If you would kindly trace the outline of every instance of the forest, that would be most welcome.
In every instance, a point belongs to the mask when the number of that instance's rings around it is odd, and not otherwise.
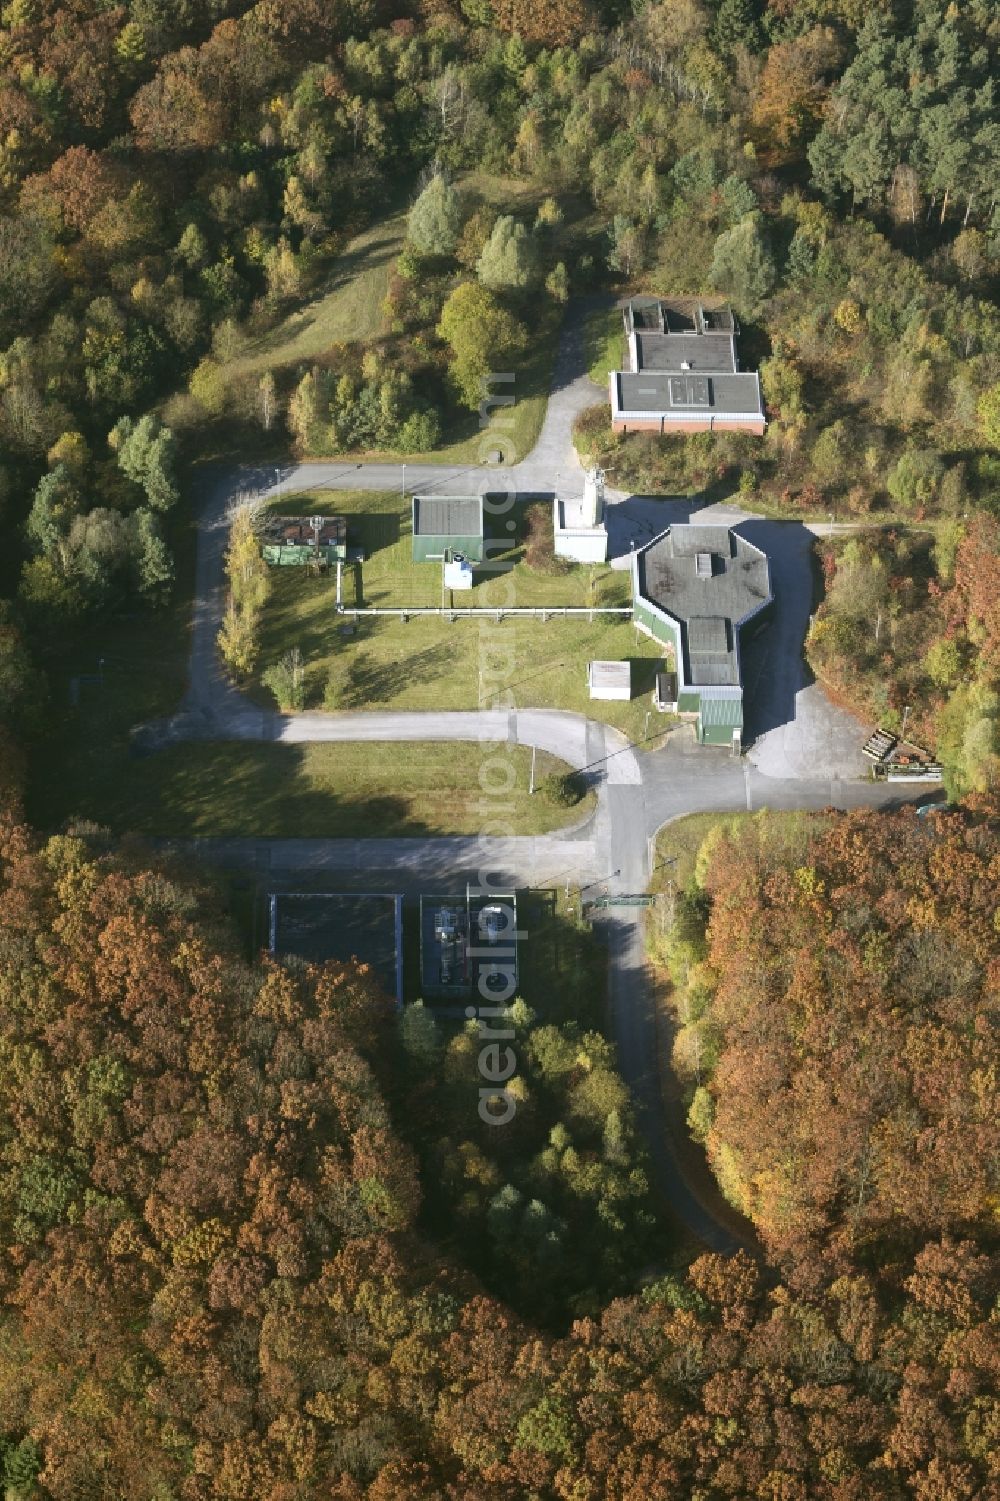
[[[726,1188],[753,1216],[769,1257],[697,1255],[685,1266],[648,1264],[634,1288],[548,1332],[485,1289],[473,1271],[427,1239],[417,1158],[398,1135],[385,1091],[397,1076],[390,1014],[364,971],[247,963],[209,890],[92,832],[39,839],[8,818],[0,836],[0,1060],[0,1228],[4,1301],[0,1355],[0,1445],[7,1496],[157,1501],[173,1498],[539,1498],[696,1496],[968,1501],[995,1493],[998,1451],[995,1233],[997,953],[992,894],[1000,854],[994,829],[957,813],[930,831],[912,815],[842,817],[803,850],[770,836],[766,821],[735,837],[720,829],[700,865],[711,918],[682,940],[699,953],[690,985],[711,991],[700,1025],[717,1037],[699,1116]],[[577,1056],[569,1080],[585,1116],[590,1075]],[[559,1070],[553,1037],[532,1044],[550,1076]],[[885,879],[890,852],[909,875],[898,891]],[[410,1026],[409,1056],[419,1055],[424,1026]]]
[[[870,719],[899,732],[905,724],[916,742],[934,748],[943,765],[948,792],[956,798],[990,794],[997,784],[1000,704],[997,692],[1000,610],[997,592],[1000,529],[994,516],[980,514],[961,524],[953,518],[933,530],[870,529],[817,544],[826,589],[806,640],[807,657],[818,678],[839,697],[854,704]]]

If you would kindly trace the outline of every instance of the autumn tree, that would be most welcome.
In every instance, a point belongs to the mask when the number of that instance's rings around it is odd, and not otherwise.
[[[451,375],[462,403],[476,410],[485,395],[483,382],[523,347],[527,333],[518,320],[484,287],[472,282],[463,282],[452,292],[443,307],[437,331],[452,352]]]

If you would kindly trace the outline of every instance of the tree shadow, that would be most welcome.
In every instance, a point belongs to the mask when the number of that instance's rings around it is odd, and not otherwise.
[[[358,650],[349,668],[347,681],[342,696],[343,708],[362,708],[371,704],[391,702],[412,685],[432,681],[442,676],[454,659],[454,650],[450,642],[441,642],[410,654],[386,661],[363,649]]]
[[[664,659],[652,657],[629,658],[631,670],[632,700],[653,694],[657,674],[663,670]]]
[[[348,515],[348,536],[351,547],[361,546],[367,557],[397,545],[402,535],[401,518],[398,511],[388,512],[364,511]]]

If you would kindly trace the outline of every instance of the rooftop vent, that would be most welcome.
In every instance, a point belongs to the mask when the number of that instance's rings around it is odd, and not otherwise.
[[[698,578],[707,579],[712,577],[712,555],[708,552],[700,552],[696,554],[696,574]]]
[[[680,367],[682,371],[688,371],[692,368],[690,361],[685,360],[681,362]]]

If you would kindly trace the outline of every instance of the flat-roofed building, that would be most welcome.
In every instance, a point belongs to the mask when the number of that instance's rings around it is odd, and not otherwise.
[[[632,697],[631,661],[626,660],[591,660],[588,667],[588,679],[590,699],[630,701]]]
[[[264,561],[275,566],[302,566],[319,563],[326,566],[347,559],[347,523],[343,516],[318,515],[312,517],[267,515],[261,537],[261,550]]]
[[[728,306],[713,307],[686,299],[671,301],[648,297],[631,299],[622,310],[627,352],[624,370],[609,373],[609,390],[614,430],[664,433],[739,429],[763,433],[766,422],[758,374],[740,370],[737,349],[738,326]]]
[[[483,562],[485,554],[483,499],[481,495],[467,496],[442,496],[414,495],[412,501],[412,556],[414,562],[437,561],[450,562],[460,557],[475,565]]]
[[[673,648],[677,682],[672,687],[677,713],[693,718],[700,743],[742,745],[744,700],[740,656],[741,633],[753,622],[762,624],[773,601],[767,555],[728,525],[673,525],[632,557],[634,623],[656,640]]]

